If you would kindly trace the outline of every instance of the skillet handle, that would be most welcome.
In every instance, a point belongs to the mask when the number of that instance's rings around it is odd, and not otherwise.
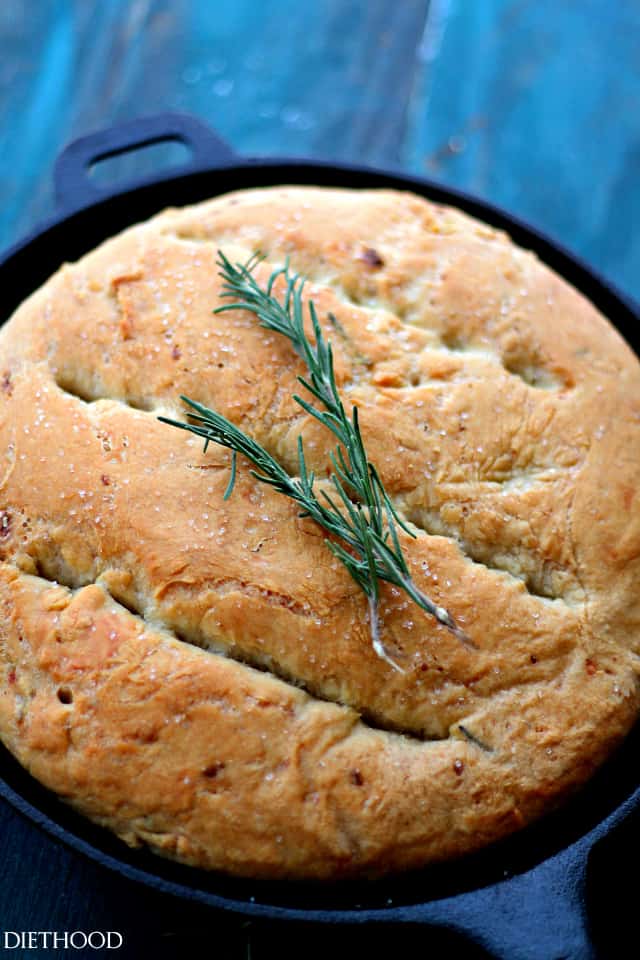
[[[423,905],[415,918],[419,921],[438,925],[460,933],[489,952],[497,960],[595,960],[596,954],[589,933],[585,902],[586,870],[590,844],[580,843],[544,862],[526,874],[515,876],[501,883],[447,900]]]
[[[190,115],[176,113],[163,113],[123,123],[88,135],[71,142],[58,157],[54,171],[56,202],[62,213],[69,214],[114,194],[114,188],[103,188],[89,178],[90,168],[97,162],[155,144],[171,142],[181,143],[189,149],[191,157],[188,163],[170,167],[171,175],[191,174],[202,170],[235,165],[240,161],[228,145],[206,125]],[[116,190],[128,190],[161,179],[160,175],[122,183]]]

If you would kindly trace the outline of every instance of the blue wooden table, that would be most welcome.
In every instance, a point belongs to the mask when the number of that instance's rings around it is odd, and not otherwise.
[[[10,245],[53,212],[51,170],[57,153],[68,140],[125,119],[167,110],[188,111],[210,123],[241,155],[304,156],[398,168],[474,192],[531,222],[583,257],[629,296],[640,298],[640,4],[633,0],[340,0],[2,0],[0,7],[0,248]],[[116,879],[52,843],[2,806],[0,820],[0,930],[119,929],[126,934],[126,956],[285,956],[327,951],[397,949],[399,933],[340,935],[252,928],[158,898]],[[603,956],[622,956],[635,911],[616,864],[617,851],[638,851],[638,825],[633,824],[600,855],[591,913]],[[161,151],[95,171],[101,179],[150,170],[174,159]],[[419,943],[435,955],[482,956],[444,936],[420,936]]]

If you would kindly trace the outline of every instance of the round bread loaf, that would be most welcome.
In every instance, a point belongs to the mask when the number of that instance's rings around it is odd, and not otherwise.
[[[187,863],[254,877],[334,877],[400,870],[460,855],[507,834],[550,809],[587,779],[631,727],[639,709],[640,585],[640,366],[630,349],[589,302],[506,236],[460,213],[399,192],[280,188],[235,193],[137,225],[59,273],[19,308],[0,334],[0,603],[0,736],[23,765],[56,794],[127,841]],[[259,441],[293,474],[297,468],[297,440],[302,435],[310,468],[326,476],[334,438],[292,400],[303,368],[286,339],[261,328],[249,312],[211,313],[221,302],[217,249],[236,262],[264,253],[255,275],[261,283],[286,259],[303,275],[335,354],[338,385],[347,408],[358,405],[365,444],[398,511],[417,536],[400,535],[412,576],[420,588],[448,609],[478,647],[470,650],[396,588],[382,585],[381,632],[384,645],[404,672],[396,671],[372,650],[365,596],[324,544],[325,534],[290,501],[254,479],[241,461],[235,490],[226,502],[230,452],[159,423],[158,414],[184,418],[180,393],[213,407]]]

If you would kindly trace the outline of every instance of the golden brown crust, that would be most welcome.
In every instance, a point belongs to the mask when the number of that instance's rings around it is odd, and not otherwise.
[[[640,516],[634,505],[640,470],[640,371],[635,357],[592,305],[508,238],[461,214],[400,193],[281,188],[234,194],[136,226],[58,274],[17,311],[0,338],[0,603],[0,736],[35,776],[83,812],[125,838],[189,863],[254,876],[334,876],[402,869],[472,850],[538,816],[583,782],[631,726],[639,708]],[[230,457],[158,422],[158,412],[178,414],[181,392],[212,406],[251,433],[294,472],[298,435],[318,476],[326,472],[331,440],[291,399],[301,369],[288,344],[244,313],[211,314],[220,301],[215,258],[219,247],[236,260],[262,250],[261,279],[286,258],[309,279],[308,287],[333,343],[339,384],[347,402],[358,404],[367,449],[395,503],[418,534],[402,543],[416,582],[458,619],[480,649],[471,652],[393,588],[384,587],[383,640],[406,672],[395,672],[371,650],[364,597],[323,543],[323,534],[286,499],[255,482],[242,463],[233,496],[223,503]]]

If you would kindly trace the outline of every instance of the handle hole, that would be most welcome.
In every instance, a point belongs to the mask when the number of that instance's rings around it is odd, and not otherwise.
[[[135,177],[152,176],[187,164],[192,156],[192,151],[182,140],[172,139],[129,148],[124,152],[120,152],[97,158],[89,167],[89,177],[94,184],[102,188],[108,188]]]

